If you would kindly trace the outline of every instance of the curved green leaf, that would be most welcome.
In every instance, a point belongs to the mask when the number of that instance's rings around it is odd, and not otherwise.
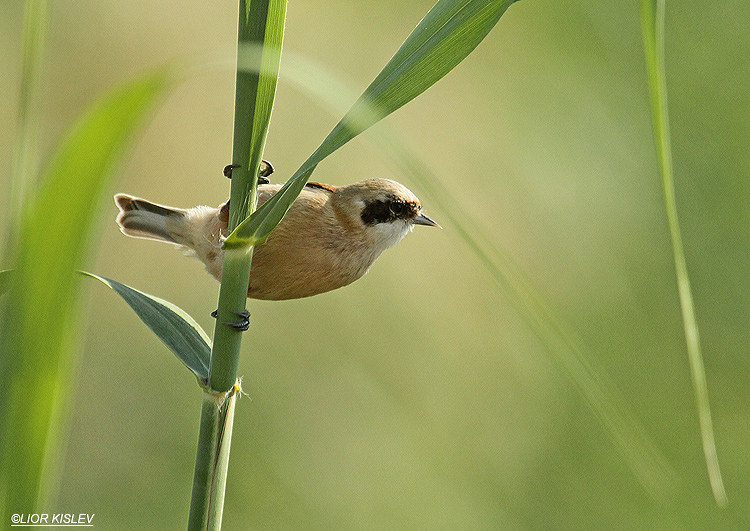
[[[139,77],[109,93],[94,104],[70,131],[43,172],[33,197],[26,197],[23,212],[13,224],[17,231],[7,249],[14,250],[11,262],[14,269],[0,322],[0,493],[0,511],[33,512],[48,483],[47,471],[54,457],[62,404],[66,398],[72,366],[74,328],[78,284],[75,274],[84,256],[96,206],[127,146],[156,102],[164,93],[172,81],[171,70],[161,69]]]
[[[237,227],[224,243],[225,248],[239,248],[262,244],[294,202],[317,165],[325,158],[372,125],[421,94],[461,62],[485,37],[514,0],[440,0],[417,26],[381,72],[318,148],[277,193]]]
[[[664,24],[665,0],[641,0],[641,22],[648,74],[653,128],[669,229],[681,308],[689,362],[698,412],[702,443],[711,487],[718,506],[723,507],[729,503],[723,482],[718,459],[708,394],[708,389],[699,333],[678,218],[674,184],[664,58]]]
[[[677,491],[678,477],[667,458],[655,444],[638,419],[636,413],[621,394],[591,350],[551,307],[515,261],[509,251],[497,245],[497,239],[484,224],[475,219],[475,214],[456,203],[453,192],[443,184],[438,174],[414,152],[392,127],[386,126],[373,131],[372,137],[396,166],[401,174],[410,176],[429,200],[431,207],[441,211],[440,215],[485,267],[498,287],[532,330],[546,346],[549,353],[576,386],[638,479],[651,496],[660,502],[672,501]],[[334,113],[343,112],[340,102],[357,98],[350,85],[338,77],[337,73],[315,63],[308,58],[287,51],[285,56],[287,63],[284,74],[301,90]]]
[[[192,317],[179,307],[168,301],[145,293],[116,281],[87,272],[81,272],[82,274],[98,280],[110,287],[131,307],[138,316],[156,335],[198,378],[205,381],[208,375],[210,361],[211,341],[203,329]]]

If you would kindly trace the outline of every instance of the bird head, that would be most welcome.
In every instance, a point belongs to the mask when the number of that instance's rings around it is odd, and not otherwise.
[[[441,227],[423,212],[419,199],[403,185],[389,179],[373,178],[337,188],[334,197],[334,207],[339,215],[352,227],[359,229],[370,242],[379,244],[383,249],[393,246],[417,225]]]

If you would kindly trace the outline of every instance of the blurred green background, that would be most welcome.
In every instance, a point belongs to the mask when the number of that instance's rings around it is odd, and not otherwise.
[[[734,0],[717,5],[691,0],[667,2],[667,68],[678,203],[701,334],[719,454],[731,505],[723,511],[715,507],[705,471],[650,124],[638,2],[524,0],[513,6],[479,48],[437,85],[386,121],[452,192],[457,209],[479,220],[493,241],[511,255],[562,321],[575,330],[596,365],[606,371],[675,472],[674,492],[658,503],[641,487],[616,446],[550,352],[542,346],[453,227],[439,231],[420,228],[380,258],[366,277],[346,288],[306,300],[248,303],[253,316],[240,368],[247,397],[238,405],[224,516],[224,529],[445,529],[750,529],[750,358],[750,209],[749,205],[750,3]],[[174,206],[217,205],[229,195],[221,170],[231,159],[236,3],[79,1],[52,3],[40,121],[44,156],[94,97],[138,73],[176,59],[200,64],[156,112],[122,167],[116,190]],[[201,398],[193,378],[114,294],[91,281],[84,285],[85,310],[75,391],[57,501],[49,512],[95,513],[98,529],[180,529],[186,525]],[[311,1],[289,5],[284,50],[336,73],[357,93],[367,86],[433,2]],[[115,207],[107,201],[96,214],[98,230],[87,268],[178,304],[210,331],[219,288],[198,263],[163,244],[126,238],[115,228]],[[282,182],[300,165],[340,117],[288,80],[284,62],[266,153]],[[0,153],[2,181],[10,178],[21,54],[22,2],[1,2],[0,7]],[[420,196],[427,212],[440,223],[442,213],[366,134],[320,165],[313,179],[340,185],[376,175],[400,180]]]

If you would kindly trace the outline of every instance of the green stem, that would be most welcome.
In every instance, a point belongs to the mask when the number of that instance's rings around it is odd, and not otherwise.
[[[209,380],[210,387],[218,392],[224,392],[231,388],[236,380],[242,336],[244,332],[224,324],[237,321],[241,318],[235,313],[245,310],[250,272],[250,264],[252,257],[252,248],[247,251],[243,249],[227,250],[224,259],[223,272],[215,330]]]
[[[698,412],[703,447],[710,483],[717,505],[724,508],[728,502],[718,460],[699,334],[677,212],[668,114],[664,51],[665,0],[642,0],[642,25],[648,70],[654,133],[662,180],[665,205],[672,247],[688,355]]]
[[[188,530],[220,530],[235,401],[238,390],[237,373],[243,331],[226,324],[241,320],[239,314],[245,311],[253,250],[252,245],[225,251],[208,381],[204,394]],[[234,131],[232,164],[237,166],[232,174],[229,225],[230,232],[256,209],[258,172],[265,143],[277,84],[287,0],[239,0],[238,44]]]
[[[233,152],[232,163],[237,166],[232,175],[229,226],[229,232],[254,211],[257,200],[258,171],[267,135],[278,76],[284,21],[286,10],[286,0],[256,0],[247,4],[245,0],[240,0],[239,13],[238,45]],[[238,321],[238,313],[245,311],[252,255],[252,247],[226,251],[224,260],[209,380],[211,388],[220,392],[228,391],[236,382],[242,333],[222,323]]]
[[[218,531],[221,527],[224,497],[235,406],[238,388],[234,387],[229,394],[216,394],[204,389],[201,420],[188,527],[188,531],[201,531],[205,530]]]

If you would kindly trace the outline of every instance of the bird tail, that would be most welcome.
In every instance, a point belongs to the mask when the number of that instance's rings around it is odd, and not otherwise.
[[[120,211],[116,220],[122,232],[127,235],[133,237],[158,240],[178,244],[183,244],[174,238],[174,229],[185,216],[187,211],[157,204],[125,194],[118,194],[113,197]]]

